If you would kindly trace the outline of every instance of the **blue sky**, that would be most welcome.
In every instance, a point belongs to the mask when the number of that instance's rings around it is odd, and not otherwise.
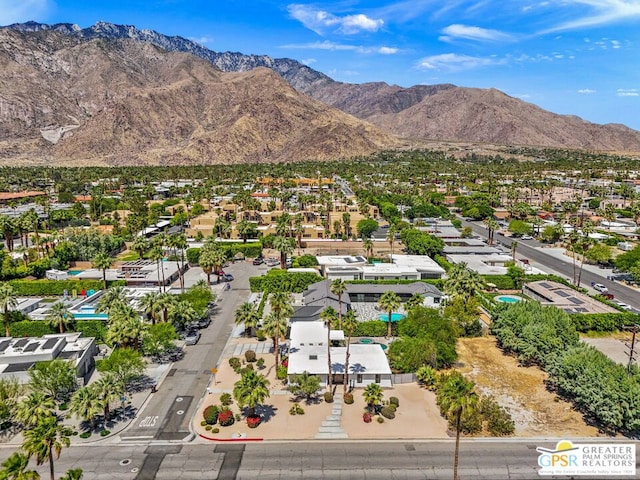
[[[47,23],[68,22],[87,27],[99,20],[151,29],[170,35],[178,35],[195,40],[215,51],[231,51],[294,58],[340,81],[356,83],[379,81],[406,86],[417,84],[451,83],[461,86],[497,89],[557,113],[572,114],[597,123],[622,123],[640,131],[640,0],[430,0],[297,2],[291,3],[268,0],[127,0],[98,1],[84,0],[0,0],[0,24],[35,20]]]

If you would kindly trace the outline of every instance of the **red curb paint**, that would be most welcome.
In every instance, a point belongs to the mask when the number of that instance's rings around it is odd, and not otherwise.
[[[212,441],[225,442],[254,442],[263,441],[263,438],[249,438],[227,439],[222,439],[218,438],[208,437],[200,433],[198,434],[201,438]]]

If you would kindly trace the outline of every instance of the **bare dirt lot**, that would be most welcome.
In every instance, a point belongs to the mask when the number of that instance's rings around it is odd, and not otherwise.
[[[537,367],[521,367],[515,358],[504,355],[497,345],[494,337],[462,338],[458,341],[459,369],[468,378],[475,382],[480,393],[493,396],[503,407],[507,408],[516,423],[516,436],[535,437],[589,437],[602,436],[595,427],[586,424],[581,413],[574,410],[572,405],[546,389],[544,382],[547,378],[547,374]]]

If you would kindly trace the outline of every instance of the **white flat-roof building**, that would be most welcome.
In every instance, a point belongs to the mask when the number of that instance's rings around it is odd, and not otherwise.
[[[507,267],[503,266],[508,262],[514,261],[510,255],[502,254],[476,255],[470,254],[472,255],[447,255],[446,257],[449,262],[457,264],[458,263],[465,262],[468,268],[482,275],[489,275],[493,274],[498,275],[505,275],[507,272]]]
[[[427,256],[415,255],[392,255],[392,263],[367,264],[365,257],[337,256],[317,257],[321,268],[321,273],[326,279],[361,280],[413,280],[441,278],[445,271],[434,260]]]
[[[289,380],[292,381],[292,376],[306,372],[319,377],[322,385],[326,385],[329,373],[327,343],[327,328],[322,322],[298,322],[291,325],[290,344],[288,363],[288,370]],[[377,383],[382,387],[392,387],[391,371],[385,352],[378,344],[351,344],[349,348],[350,352],[349,363],[349,383],[351,387],[363,387],[371,383]],[[330,346],[332,384],[342,384],[345,380],[346,346]],[[332,342],[342,342],[344,338],[343,331],[330,331]]]
[[[73,361],[77,371],[78,383],[83,384],[87,380],[95,365],[94,356],[98,351],[93,337],[82,337],[80,332],[72,333],[46,335],[42,337],[15,338],[9,337],[0,337],[0,378],[15,377],[20,383],[27,383],[29,379],[28,370],[37,362],[59,359]]]

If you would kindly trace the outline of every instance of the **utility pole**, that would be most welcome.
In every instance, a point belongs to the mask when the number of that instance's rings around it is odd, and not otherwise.
[[[634,326],[622,327],[626,330],[631,330],[632,334],[632,339],[630,344],[626,343],[625,344],[628,349],[627,354],[629,358],[627,367],[627,371],[628,375],[631,375],[631,371],[632,365],[635,359],[635,348],[636,336],[638,332],[639,326],[636,324],[632,325]]]

